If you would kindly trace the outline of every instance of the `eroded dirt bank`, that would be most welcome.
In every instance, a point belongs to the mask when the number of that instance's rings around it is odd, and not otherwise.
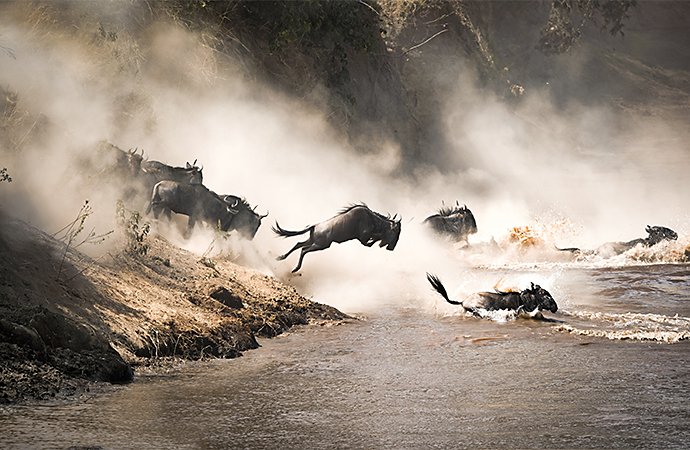
[[[133,256],[121,251],[95,260],[73,250],[65,251],[66,245],[43,232],[0,212],[0,403],[13,403],[69,396],[87,389],[92,381],[122,383],[131,382],[138,367],[153,364],[169,357],[195,360],[208,357],[232,358],[259,346],[256,338],[276,336],[293,326],[322,321],[339,321],[348,318],[336,309],[305,299],[293,288],[274,279],[220,258],[202,258],[175,247],[160,238],[150,237],[148,254]]]

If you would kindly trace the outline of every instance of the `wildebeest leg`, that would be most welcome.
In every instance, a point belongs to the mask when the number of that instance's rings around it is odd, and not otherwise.
[[[160,206],[160,205],[156,203],[152,203],[151,207],[154,215],[154,217],[156,220],[158,219],[161,212],[164,208]]]
[[[380,237],[376,236],[369,236],[365,238],[363,237],[359,237],[358,239],[363,246],[369,247],[373,246],[373,244],[380,240]]]
[[[360,239],[360,241],[364,246],[369,247],[373,246],[373,245],[376,241],[375,239],[371,239],[367,241],[362,239]]]
[[[322,250],[330,247],[330,243],[326,244],[318,244],[314,243],[309,247],[302,248],[297,266],[292,270],[292,274],[296,272],[301,268],[304,257],[306,253],[316,251]]]
[[[195,219],[191,214],[188,219],[188,223],[187,228],[185,231],[184,236],[185,239],[189,239],[191,236],[195,223]]]
[[[291,253],[300,248],[301,248],[311,244],[311,239],[309,239],[302,242],[298,242],[293,248],[286,253],[275,258],[278,260],[283,260],[287,258]]]

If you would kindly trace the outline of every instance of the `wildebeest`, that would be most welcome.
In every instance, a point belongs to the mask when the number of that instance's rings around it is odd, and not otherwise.
[[[437,213],[426,218],[423,223],[431,227],[438,234],[448,237],[457,242],[463,242],[468,243],[468,236],[477,232],[477,225],[473,214],[465,205],[461,206],[456,200],[456,205],[452,207],[442,207]]]
[[[462,306],[467,311],[479,316],[479,309],[490,311],[497,310],[508,310],[529,312],[545,310],[556,312],[558,308],[557,304],[548,291],[537,285],[531,282],[531,287],[520,292],[480,292],[475,294],[460,302],[451,300],[448,295],[446,290],[439,278],[432,274],[427,273],[427,278],[432,287],[450,304]]]
[[[99,178],[108,178],[113,175],[127,179],[138,176],[139,174],[142,157],[137,153],[137,149],[125,151],[114,145],[106,141],[102,141],[97,144],[96,153],[99,160],[96,168]]]
[[[146,211],[148,215],[152,210],[156,219],[162,211],[169,219],[172,212],[188,216],[187,236],[191,233],[196,221],[200,220],[214,227],[218,227],[222,231],[228,231],[238,210],[234,209],[217,195],[201,184],[190,184],[168,180],[157,182],[152,191],[152,196]]]
[[[229,231],[236,230],[244,239],[252,240],[255,236],[261,224],[261,220],[269,215],[260,215],[254,211],[256,207],[252,208],[246,200],[237,196],[231,195],[218,195],[231,209],[238,211],[232,220],[229,227]]]
[[[194,184],[203,184],[203,167],[196,166],[196,160],[191,164],[187,161],[185,167],[173,167],[158,161],[148,160],[142,160],[140,164],[142,175],[147,178],[148,184],[152,186],[161,181],[167,180],[176,181],[181,183]],[[143,158],[143,149],[142,156]]]
[[[396,220],[397,215],[392,218],[385,216],[373,211],[363,204],[356,204],[343,209],[339,214],[327,220],[299,231],[289,231],[280,227],[277,221],[272,229],[278,235],[284,237],[296,236],[309,232],[309,238],[297,244],[285,254],[277,257],[278,260],[284,260],[294,251],[301,248],[298,264],[291,272],[297,272],[301,267],[305,253],[322,250],[330,247],[333,242],[340,243],[350,240],[356,239],[369,248],[376,242],[380,241],[380,247],[386,246],[387,250],[393,251],[399,239],[401,228],[401,220]]]
[[[588,251],[584,251],[578,248],[556,248],[560,251],[567,251],[573,253],[585,253],[596,254],[604,257],[608,257],[618,255],[627,251],[638,245],[646,247],[650,247],[664,241],[671,240],[677,240],[678,236],[676,232],[666,227],[660,226],[651,226],[647,225],[645,230],[649,235],[645,238],[639,238],[624,242],[610,242],[603,244],[594,250]]]

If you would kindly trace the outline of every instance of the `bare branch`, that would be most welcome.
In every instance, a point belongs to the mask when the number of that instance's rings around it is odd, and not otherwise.
[[[420,43],[413,46],[403,52],[403,54],[409,53],[410,52],[426,44],[438,36],[448,31],[448,29],[447,28],[438,32]]]

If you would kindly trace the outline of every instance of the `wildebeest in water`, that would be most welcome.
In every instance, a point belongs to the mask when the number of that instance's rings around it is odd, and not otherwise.
[[[277,257],[278,260],[285,260],[294,250],[301,249],[298,265],[291,271],[296,273],[301,267],[305,253],[322,250],[330,247],[333,242],[340,243],[350,240],[356,239],[363,245],[370,247],[376,242],[380,241],[380,246],[393,251],[398,241],[401,229],[401,219],[396,220],[397,215],[392,218],[373,211],[363,204],[358,204],[347,207],[334,217],[318,224],[309,226],[299,231],[289,231],[281,228],[276,221],[273,231],[280,236],[285,237],[297,236],[309,232],[309,238],[297,244],[285,254]]]
[[[201,184],[188,184],[169,180],[165,180],[156,184],[153,189],[151,199],[147,208],[146,215],[153,211],[155,219],[163,211],[169,219],[172,212],[188,216],[187,237],[191,234],[196,221],[202,221],[214,227],[218,227],[222,231],[229,231],[232,221],[238,210],[234,209],[217,195]]]
[[[557,248],[557,250],[570,252],[576,254],[584,253],[587,254],[596,254],[605,257],[609,257],[621,254],[629,250],[638,245],[645,247],[650,247],[664,241],[673,240],[677,240],[678,236],[676,232],[666,227],[660,226],[651,226],[647,225],[645,230],[649,235],[645,238],[639,238],[624,242],[610,242],[600,245],[596,250],[582,250],[579,248]]]
[[[477,232],[477,225],[473,214],[465,205],[461,206],[456,200],[456,205],[452,207],[442,207],[437,213],[426,218],[423,223],[429,226],[438,234],[449,238],[457,242],[464,242],[468,244],[468,236]]]
[[[557,311],[558,307],[555,301],[549,292],[538,285],[531,283],[531,287],[520,292],[480,292],[473,295],[462,301],[454,301],[450,299],[445,288],[439,278],[432,274],[427,273],[427,279],[433,288],[450,304],[462,306],[465,310],[479,316],[478,310],[482,309],[487,311],[504,310],[510,310],[518,312],[523,311],[529,313],[536,311],[547,310],[553,312]]]

